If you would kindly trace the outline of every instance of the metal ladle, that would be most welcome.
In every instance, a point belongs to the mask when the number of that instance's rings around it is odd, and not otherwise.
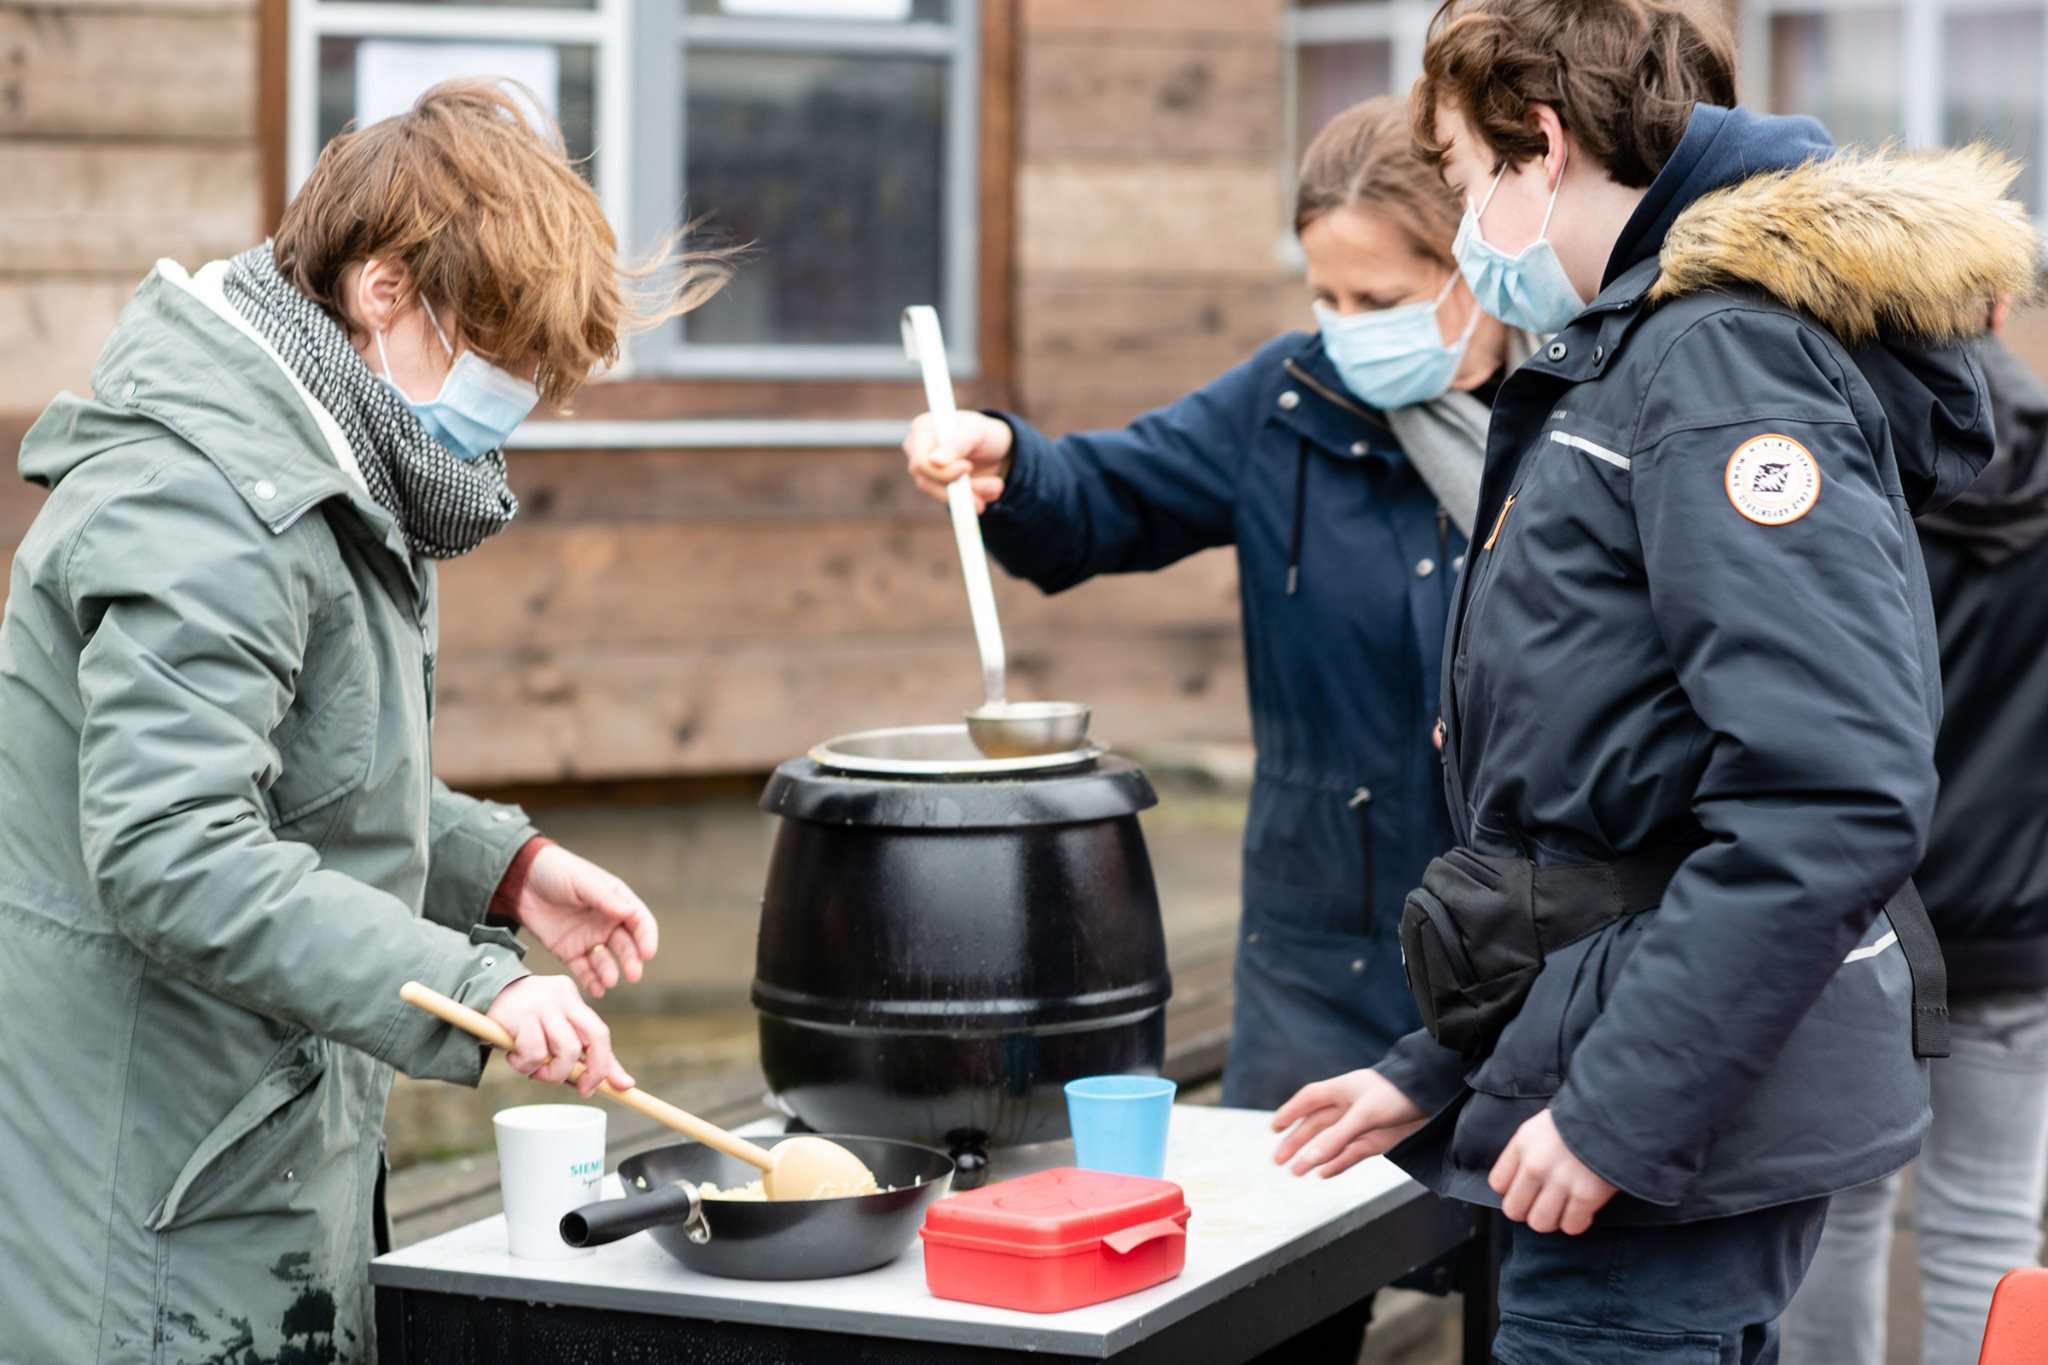
[[[981,660],[985,695],[983,704],[964,713],[968,732],[977,748],[989,758],[1017,758],[1078,750],[1087,737],[1091,708],[1071,701],[1013,702],[1006,699],[1006,657],[988,565],[969,477],[965,474],[947,486],[947,500]],[[952,439],[957,409],[938,316],[934,308],[922,305],[905,308],[901,327],[906,355],[920,365],[927,402],[943,442]]]

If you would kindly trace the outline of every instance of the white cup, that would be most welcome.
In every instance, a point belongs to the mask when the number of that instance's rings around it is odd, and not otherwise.
[[[558,1223],[565,1213],[597,1200],[604,1168],[606,1112],[593,1106],[566,1104],[535,1104],[500,1110],[494,1119],[509,1248],[512,1256],[543,1259],[569,1258],[590,1254],[590,1248],[572,1248],[561,1239]]]

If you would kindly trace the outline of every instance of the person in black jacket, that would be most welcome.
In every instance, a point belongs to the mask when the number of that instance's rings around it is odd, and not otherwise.
[[[1946,1050],[1932,933],[1906,882],[1922,856],[1933,806],[1940,695],[1933,613],[1911,515],[1950,501],[1990,458],[1992,420],[1971,346],[1987,297],[2030,287],[2033,234],[2023,209],[2003,196],[2015,168],[1987,152],[1837,155],[1819,124],[1735,110],[1733,41],[1707,8],[1634,0],[1453,0],[1437,14],[1413,104],[1418,141],[1469,203],[1457,254],[1481,304],[1512,324],[1556,335],[1504,383],[1494,406],[1474,547],[1453,604],[1443,688],[1445,779],[1460,848],[1431,864],[1403,915],[1406,966],[1425,1022],[1374,1068],[1313,1085],[1277,1113],[1281,1161],[1335,1170],[1382,1150],[1438,1193],[1500,1208],[1511,1222],[1494,1351],[1505,1362],[1773,1361],[1778,1317],[1807,1270],[1830,1197],[1911,1161],[1927,1124],[1926,1057]]]
[[[1948,508],[1917,523],[1939,628],[1945,712],[1935,751],[1941,783],[1926,856],[1916,875],[1947,960],[1953,1056],[1932,1069],[1932,1123],[1917,1165],[1913,1215],[1923,1300],[1920,1359],[1930,1365],[1976,1360],[1994,1288],[2004,1272],[2039,1262],[2043,1197],[2048,1191],[2048,591],[2048,389],[1996,336],[2008,303],[1998,304],[1980,353],[1999,433],[1996,453],[1982,477]],[[1810,1276],[1786,1317],[1786,1360],[1793,1365],[1878,1365],[1885,1359],[1886,1285],[1898,1176],[1835,1196]]]

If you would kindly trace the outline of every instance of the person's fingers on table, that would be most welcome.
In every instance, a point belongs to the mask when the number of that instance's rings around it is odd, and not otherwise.
[[[1332,1106],[1310,1114],[1303,1118],[1282,1138],[1274,1154],[1275,1164],[1285,1164],[1294,1159],[1310,1142],[1336,1123],[1344,1111]]]
[[[1332,1088],[1328,1082],[1315,1082],[1303,1087],[1275,1112],[1272,1122],[1274,1132],[1283,1131],[1307,1115],[1329,1106],[1339,1107]]]
[[[1328,1179],[1341,1174],[1361,1162],[1378,1155],[1390,1144],[1384,1141],[1381,1133],[1375,1132],[1356,1139],[1320,1168],[1321,1178]]]
[[[1361,1104],[1356,1104],[1338,1113],[1334,1120],[1323,1125],[1312,1141],[1303,1147],[1293,1167],[1295,1174],[1302,1175],[1330,1160],[1352,1142],[1370,1133],[1376,1125],[1369,1109]]]

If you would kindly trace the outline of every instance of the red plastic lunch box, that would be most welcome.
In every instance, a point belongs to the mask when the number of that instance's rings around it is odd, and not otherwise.
[[[1038,1313],[1059,1312],[1137,1292],[1180,1275],[1184,1267],[1188,1211],[1182,1189],[1169,1181],[1071,1168],[1058,1168],[941,1199],[929,1208],[923,1230],[927,1287],[939,1297]]]

